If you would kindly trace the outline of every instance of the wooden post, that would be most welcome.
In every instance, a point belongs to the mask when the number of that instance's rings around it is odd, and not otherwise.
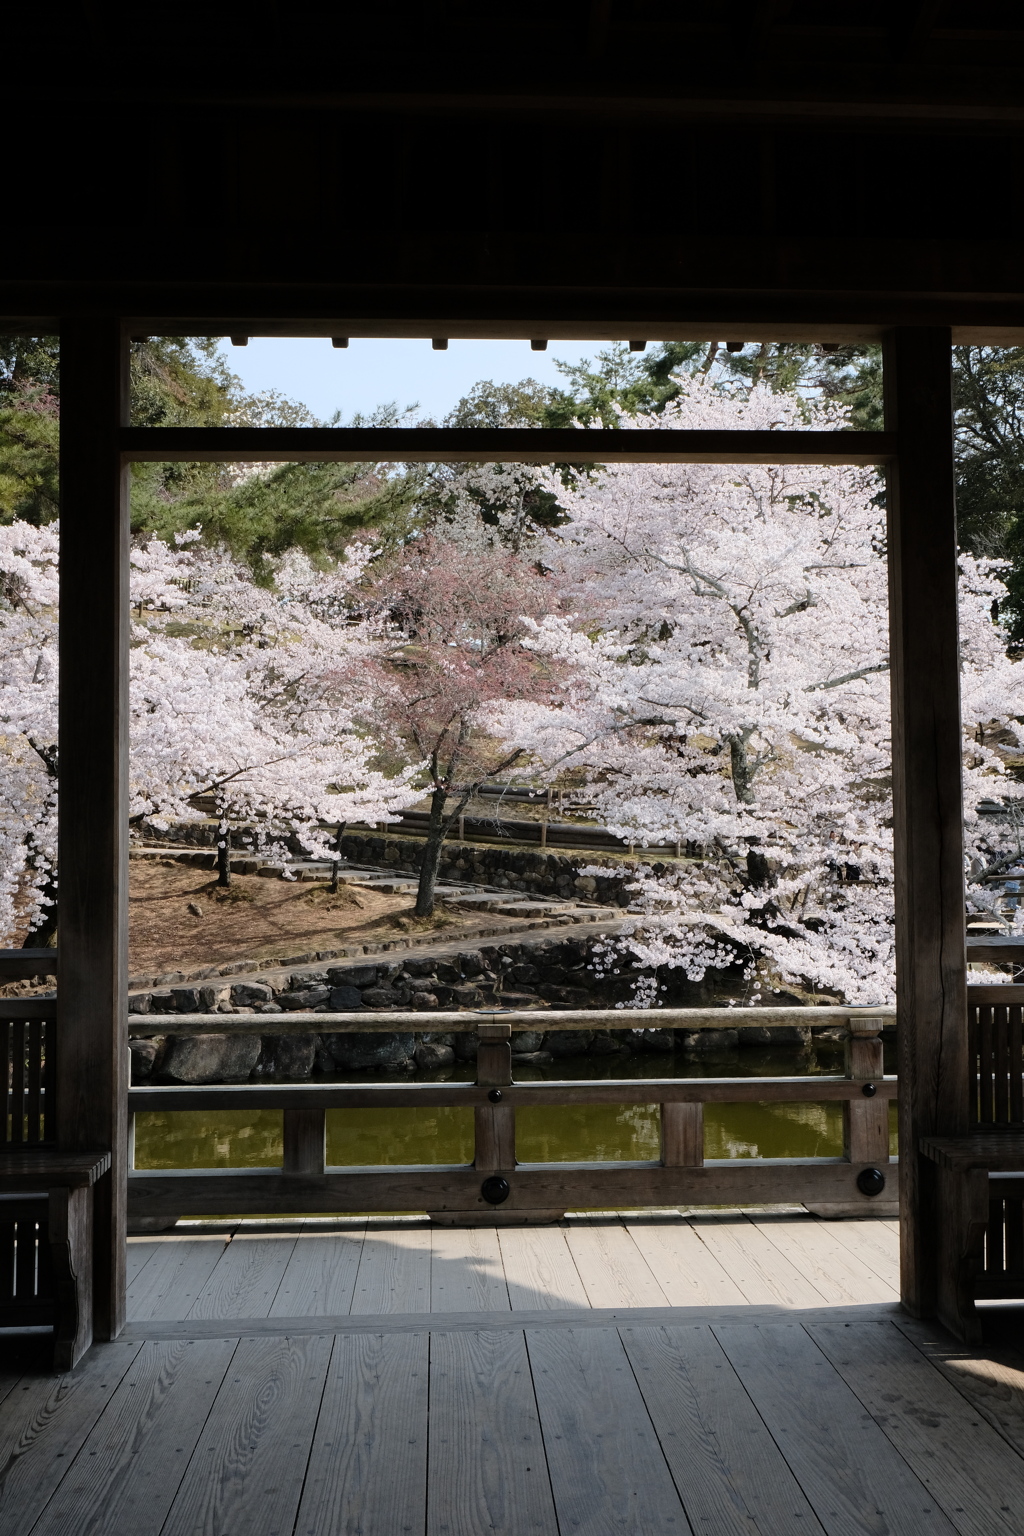
[[[499,1103],[475,1108],[475,1168],[482,1171],[509,1171],[515,1167],[515,1107]],[[477,1084],[501,1089],[511,1084],[511,1030],[508,1024],[481,1026],[478,1032]]]
[[[128,350],[116,317],[67,320],[61,327],[61,446],[59,780],[59,929],[57,1004],[57,1120],[59,1145],[66,1151],[112,1151],[112,1168],[94,1187],[94,1329],[97,1339],[113,1339],[124,1323],[127,1147],[127,844],[129,478],[121,464],[115,433],[129,419]]]
[[[962,1134],[968,1128],[966,982],[957,590],[957,555],[951,385],[951,332],[945,327],[899,327],[890,334],[884,356],[886,426],[898,432],[898,455],[887,488],[890,603],[898,1052],[902,1300],[913,1316],[931,1315],[936,1307],[940,1215],[933,1166],[918,1152],[922,1136]]]
[[[308,1109],[287,1109],[283,1111],[283,1172],[292,1174],[323,1176],[326,1162],[326,1110],[313,1107]]]
[[[873,1095],[843,1102],[844,1155],[851,1163],[885,1163],[889,1161],[889,1100]],[[849,1021],[849,1035],[846,1045],[846,1076],[863,1083],[880,1082],[883,1076],[883,1042],[879,1034],[880,1020],[857,1018]]]
[[[661,1161],[664,1166],[702,1166],[704,1159],[704,1107],[702,1103],[673,1102],[661,1104]]]

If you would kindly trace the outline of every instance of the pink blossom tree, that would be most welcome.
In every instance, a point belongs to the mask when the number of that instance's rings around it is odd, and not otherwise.
[[[372,654],[355,659],[329,679],[341,696],[360,696],[359,712],[365,727],[422,773],[431,805],[415,910],[419,917],[433,914],[436,878],[444,838],[482,783],[506,774],[528,756],[523,745],[505,746],[490,729],[490,715],[507,701],[552,706],[561,697],[565,664],[524,644],[533,626],[559,607],[557,583],[521,557],[497,545],[466,547],[427,536],[408,548],[375,579],[366,597],[378,637]]]
[[[547,539],[542,558],[557,571],[574,617],[553,614],[539,624],[532,644],[573,665],[575,685],[560,707],[511,704],[501,722],[504,739],[540,756],[552,768],[567,761],[586,766],[591,795],[609,826],[632,843],[697,843],[703,857],[636,879],[628,946],[648,966],[680,965],[696,976],[726,952],[746,958],[753,986],[795,984],[855,1002],[881,1002],[894,986],[887,594],[881,481],[870,469],[811,466],[617,465],[558,494],[570,521]],[[967,834],[978,871],[1019,853],[1011,818],[980,821],[973,807],[994,793],[1018,805],[1024,792],[1011,771],[1024,745],[1024,664],[1010,657],[991,606],[1002,591],[997,566],[964,558],[961,588]],[[691,378],[681,399],[637,427],[828,428],[845,424],[837,410],[759,388],[736,395]]]
[[[200,820],[196,796],[214,796],[226,864],[231,824],[246,821],[252,839],[264,848],[298,839],[310,853],[327,851],[326,826],[350,819],[388,820],[419,796],[410,771],[389,776],[373,765],[374,745],[355,725],[349,700],[327,696],[315,680],[326,668],[367,648],[364,628],[352,623],[346,597],[371,554],[358,549],[351,560],[322,573],[299,555],[283,561],[274,591],[259,587],[229,556],[186,535],[170,545],[153,538],[132,551],[132,588],[130,815],[135,827]],[[56,523],[41,529],[18,523],[0,529],[0,933],[10,934],[28,919],[28,942],[42,943],[52,936],[57,916],[56,809],[58,780],[57,725],[58,540]]]

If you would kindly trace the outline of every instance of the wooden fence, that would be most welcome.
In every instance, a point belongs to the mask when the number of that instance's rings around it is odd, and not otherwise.
[[[282,1110],[284,1146],[282,1169],[134,1170],[129,1177],[129,1212],[135,1218],[424,1210],[453,1221],[501,1212],[500,1219],[544,1219],[567,1209],[784,1202],[868,1210],[884,1190],[887,1204],[896,1197],[889,1162],[889,1102],[897,1093],[896,1080],[882,1072],[880,1025],[894,1018],[894,1009],[838,1007],[555,1011],[422,1013],[134,1016],[129,1019],[129,1034],[297,1034],[409,1030],[472,1031],[479,1036],[476,1082],[320,1082],[131,1087],[130,1111]],[[654,1028],[718,1029],[813,1024],[847,1025],[845,1075],[514,1082],[511,1042],[512,1031]],[[327,1167],[325,1157],[327,1109],[463,1107],[474,1111],[475,1155],[468,1165]],[[636,1104],[660,1106],[661,1156],[656,1161],[523,1163],[516,1158],[516,1112],[518,1107]],[[839,1158],[704,1159],[703,1116],[705,1103],[793,1103],[842,1102],[845,1154]]]

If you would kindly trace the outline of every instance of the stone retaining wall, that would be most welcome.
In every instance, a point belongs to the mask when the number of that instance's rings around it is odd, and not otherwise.
[[[637,974],[625,966],[620,974],[601,978],[593,969],[593,941],[581,936],[559,936],[380,961],[333,966],[296,973],[279,986],[256,980],[178,986],[132,997],[132,1010],[160,1018],[152,1037],[132,1039],[133,1082],[202,1083],[274,1079],[301,1080],[314,1075],[372,1071],[395,1073],[444,1068],[476,1058],[477,1035],[430,1031],[430,1011],[495,1007],[538,1010],[537,1031],[514,1033],[512,1049],[520,1065],[543,1064],[560,1056],[693,1053],[773,1043],[807,1045],[814,1034],[836,1037],[843,1031],[809,1025],[734,1030],[723,1021],[722,1030],[632,1030],[625,1010],[622,1029],[587,1031],[545,1029],[545,1008],[606,1008],[628,1000]],[[245,1037],[216,1035],[174,1037],[174,1013],[213,1012],[267,1014],[267,1033]],[[330,1012],[386,1013],[395,1009],[423,1011],[424,1031],[340,1033],[330,1031]],[[667,972],[665,1006],[706,1006],[730,981],[728,973],[714,973],[698,986],[676,972]],[[324,1031],[305,1035],[274,1035],[271,1017],[291,1010],[324,1012]],[[799,1001],[776,996],[776,1003]]]
[[[438,878],[545,896],[573,897],[580,896],[604,904],[628,907],[630,898],[625,888],[641,860],[597,856],[584,852],[569,854],[515,846],[506,847],[450,841],[443,844]],[[342,841],[343,857],[355,864],[389,867],[408,873],[418,872],[423,855],[423,841],[412,838],[370,832],[345,834]],[[217,840],[216,822],[176,825],[162,832],[146,827],[146,841],[214,848]],[[245,857],[243,839],[236,834],[233,858]],[[581,867],[598,868],[607,873],[580,875]],[[297,845],[289,850],[296,858],[305,856]],[[671,866],[656,863],[653,870],[660,872]]]

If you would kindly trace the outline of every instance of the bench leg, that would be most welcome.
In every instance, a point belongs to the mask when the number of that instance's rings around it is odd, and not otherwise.
[[[51,1189],[49,1195],[49,1238],[53,1267],[55,1309],[54,1368],[61,1371],[72,1370],[93,1341],[93,1294],[92,1229],[93,1191],[91,1187],[73,1189]]]
[[[988,1176],[984,1169],[951,1170],[940,1166],[937,1170],[937,1210],[939,1234],[938,1317],[945,1327],[966,1344],[974,1346],[982,1342],[981,1321],[975,1305],[975,1284],[984,1264],[984,1243],[988,1217]]]

